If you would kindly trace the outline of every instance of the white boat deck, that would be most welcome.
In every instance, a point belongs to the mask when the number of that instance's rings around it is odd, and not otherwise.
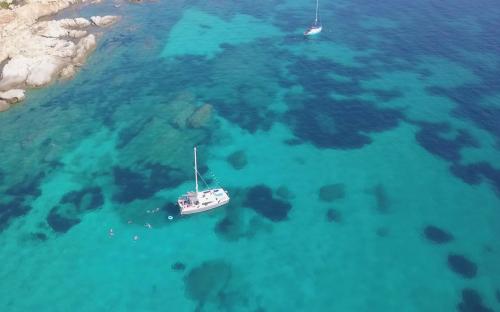
[[[181,214],[188,214],[200,212],[212,209],[220,206],[225,204],[229,202],[229,197],[226,191],[221,188],[216,189],[211,189],[200,192],[199,191],[197,197],[195,192],[190,192],[182,196],[178,199],[178,203],[181,209]]]

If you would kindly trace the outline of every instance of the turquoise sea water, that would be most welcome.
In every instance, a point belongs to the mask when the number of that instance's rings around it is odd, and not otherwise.
[[[97,49],[74,80],[29,92],[27,101],[0,115],[0,311],[500,311],[500,19],[500,6],[494,1],[340,1],[320,2],[323,33],[311,39],[301,35],[315,16],[313,1],[217,1],[164,1],[114,6],[112,1],[65,12],[60,16],[123,15],[119,23],[103,33]],[[193,188],[192,147],[198,145],[200,167],[208,181],[228,188],[232,203],[213,211],[187,217],[179,217],[174,201],[182,193]],[[207,102],[213,110],[198,111]]]

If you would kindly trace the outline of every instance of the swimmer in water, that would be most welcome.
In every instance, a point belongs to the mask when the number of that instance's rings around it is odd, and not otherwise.
[[[133,238],[134,241],[137,241],[139,238],[138,234],[137,236],[136,234]]]
[[[109,236],[114,236],[114,233],[112,227],[109,231]]]
[[[152,228],[151,224],[147,223],[145,225],[146,227],[151,229]]]

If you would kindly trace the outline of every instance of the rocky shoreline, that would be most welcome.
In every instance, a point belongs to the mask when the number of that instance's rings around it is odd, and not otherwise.
[[[70,79],[83,64],[90,53],[95,49],[97,41],[96,35],[90,32],[94,28],[106,27],[115,23],[120,18],[116,16],[93,16],[88,19],[83,17],[40,21],[40,19],[54,14],[73,5],[87,2],[87,0],[26,0],[23,5],[10,4],[10,8],[0,9],[0,112],[9,109],[11,105],[25,99],[25,89],[42,87],[58,79]]]

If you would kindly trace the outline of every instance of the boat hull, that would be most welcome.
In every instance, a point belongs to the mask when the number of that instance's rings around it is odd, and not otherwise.
[[[226,191],[221,188],[218,189],[212,189],[201,192],[196,195],[195,193],[189,193],[182,196],[178,199],[178,204],[180,208],[180,215],[192,214],[207,211],[219,207],[228,203],[230,199]]]
[[[305,32],[304,33],[305,36],[308,36],[318,34],[322,31],[322,27],[321,26],[319,27],[314,27],[310,29]]]

